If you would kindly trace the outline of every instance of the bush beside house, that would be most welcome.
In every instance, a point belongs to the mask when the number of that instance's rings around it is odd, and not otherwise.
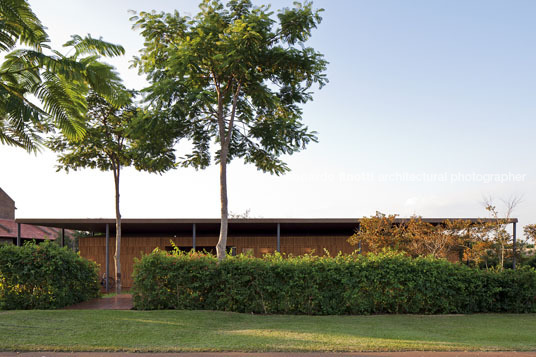
[[[62,248],[55,244],[46,242],[38,245],[29,243],[21,247],[10,245],[0,245],[0,309],[50,309],[59,308],[97,297],[100,290],[97,265],[81,257],[67,248]]]
[[[306,314],[315,315],[399,313],[424,314],[494,312],[536,312],[536,270],[529,268],[502,271],[480,270],[434,258],[411,258],[399,253],[390,252],[374,255],[342,255],[334,258],[310,256],[286,257],[276,254],[261,259],[246,256],[230,257],[219,264],[214,256],[195,253],[170,255],[157,250],[135,263],[133,295],[135,309],[196,309],[275,314]]]

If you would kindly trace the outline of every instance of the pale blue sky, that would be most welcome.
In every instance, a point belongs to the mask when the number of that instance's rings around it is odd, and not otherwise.
[[[536,223],[536,169],[533,163],[536,108],[536,26],[534,22],[535,1],[451,0],[409,0],[329,1],[314,1],[315,6],[324,8],[323,20],[309,44],[325,55],[330,64],[328,71],[330,82],[305,108],[304,122],[319,132],[320,143],[288,160],[293,172],[283,177],[264,175],[236,161],[230,168],[230,206],[232,211],[241,212],[250,208],[253,215],[268,217],[358,217],[372,215],[376,210],[408,216],[414,213],[425,216],[486,216],[481,204],[483,194],[499,199],[522,194],[523,200],[515,212],[523,224]],[[0,160],[13,168],[0,178],[0,184],[17,202],[19,217],[92,217],[113,216],[113,184],[110,175],[89,171],[66,175],[54,171],[54,156],[48,152],[35,158],[18,150],[1,147]],[[145,83],[127,64],[143,43],[139,34],[130,28],[128,9],[170,11],[176,8],[183,13],[196,13],[197,1],[117,1],[30,0],[34,10],[48,28],[55,47],[67,40],[70,34],[91,34],[126,46],[127,56],[110,62],[117,66],[129,86],[141,88]],[[203,172],[182,169],[159,177],[127,170],[124,176],[123,209],[124,217],[218,217],[218,171],[214,168]],[[483,174],[519,175],[500,182]],[[271,1],[273,10],[292,5],[291,1]],[[35,179],[31,183],[23,180],[30,175]],[[461,174],[468,182],[459,182]]]

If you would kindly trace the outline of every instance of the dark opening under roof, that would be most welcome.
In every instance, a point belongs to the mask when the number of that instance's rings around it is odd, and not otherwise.
[[[352,234],[359,225],[359,219],[355,218],[241,218],[237,219],[229,219],[229,233],[240,233],[275,234],[278,223],[282,233],[291,233],[310,232],[332,234]],[[122,230],[124,234],[190,234],[194,223],[198,234],[212,234],[219,231],[220,219],[197,219],[122,219]],[[108,224],[111,234],[115,234],[115,219],[108,218],[88,219],[16,219],[17,223],[45,226],[100,233],[105,233]],[[423,221],[435,224],[439,224],[447,220],[469,220],[475,223],[486,221],[493,221],[493,219],[471,218],[423,218]],[[508,223],[518,223],[517,218],[511,218]],[[405,221],[409,218],[397,218],[398,223]]]

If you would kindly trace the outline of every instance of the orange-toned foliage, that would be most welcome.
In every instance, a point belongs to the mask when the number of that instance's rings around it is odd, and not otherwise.
[[[350,244],[356,244],[360,242],[366,247],[368,252],[377,253],[386,248],[404,252],[411,256],[422,256],[431,255],[438,258],[446,258],[453,253],[460,253],[464,260],[470,260],[478,263],[491,244],[488,233],[491,228],[487,222],[472,222],[468,220],[446,220],[438,224],[433,224],[425,221],[420,217],[415,216],[405,220],[396,220],[397,215],[387,215],[377,212],[375,216],[365,217],[359,220],[360,228],[349,239]]]
[[[536,224],[529,224],[524,227],[524,231],[526,238],[533,240],[535,243],[536,241]]]

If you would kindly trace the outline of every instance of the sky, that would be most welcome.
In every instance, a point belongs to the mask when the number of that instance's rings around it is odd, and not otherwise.
[[[330,83],[321,90],[315,89],[314,100],[304,106],[303,122],[318,132],[319,142],[285,160],[293,171],[280,177],[263,173],[236,160],[228,168],[229,204],[231,212],[238,214],[249,210],[253,217],[360,217],[373,215],[376,211],[403,216],[418,215],[425,217],[487,217],[482,201],[484,197],[492,197],[501,211],[503,201],[515,196],[522,198],[513,215],[519,217],[521,225],[536,223],[536,175],[534,134],[536,127],[536,47],[535,2],[530,0],[405,0],[316,0],[313,6],[324,9],[322,22],[307,44],[325,55],[329,63],[327,73]],[[23,150],[0,146],[0,186],[16,201],[18,218],[97,218],[114,216],[113,173],[88,170],[66,173],[55,171],[55,154],[45,151],[37,155],[27,154]],[[88,35],[124,45],[126,56],[106,61],[117,67],[128,87],[140,90],[147,82],[128,63],[144,44],[139,32],[132,30],[129,11],[178,11],[184,14],[195,15],[198,1],[133,1],[29,0],[33,10],[47,27],[54,48],[60,49],[72,34]],[[219,216],[219,187],[218,168],[214,166],[206,170],[178,169],[159,176],[125,169],[122,178],[122,212],[124,218],[206,218]],[[292,1],[270,1],[273,10],[292,6]]]

